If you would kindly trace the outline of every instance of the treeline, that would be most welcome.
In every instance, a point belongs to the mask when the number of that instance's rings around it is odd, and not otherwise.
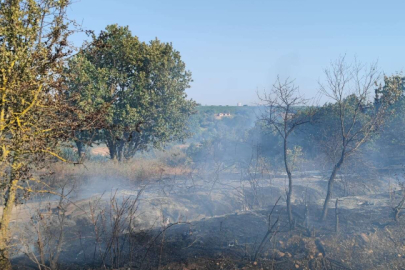
[[[191,159],[196,161],[204,155],[200,151],[208,150],[205,146],[221,144],[239,145],[248,144],[257,148],[260,156],[268,159],[274,168],[280,169],[283,165],[281,161],[282,155],[282,140],[277,135],[275,129],[260,119],[266,109],[266,106],[259,106],[243,107],[229,106],[232,110],[231,117],[226,117],[219,119],[215,117],[219,112],[227,112],[227,106],[200,106],[196,108],[197,113],[191,116],[188,125],[192,137],[186,140],[191,144],[188,154]],[[362,147],[361,155],[364,161],[370,161],[374,168],[382,169],[397,165],[402,166],[405,159],[405,106],[405,90],[401,74],[385,78],[382,88],[383,92],[379,91],[377,102],[387,90],[388,85],[397,89],[398,95],[389,107],[385,114],[384,122],[370,139]],[[331,140],[333,126],[330,124],[336,124],[336,103],[328,102],[321,106],[315,105],[317,112],[312,116],[311,123],[300,128],[291,134],[291,151],[299,151],[300,159],[307,161],[308,170],[324,168],[328,162],[324,159],[325,151],[321,148]],[[363,112],[375,110],[375,92],[368,101],[363,104]],[[251,153],[241,151],[231,159],[238,159],[244,157],[250,157]],[[345,99],[349,104],[355,105],[356,96],[350,96]],[[295,111],[305,110],[305,107],[294,107]],[[319,161],[323,162],[315,164],[310,161]],[[378,90],[381,86],[375,86],[374,90]],[[390,81],[397,81],[395,86]]]

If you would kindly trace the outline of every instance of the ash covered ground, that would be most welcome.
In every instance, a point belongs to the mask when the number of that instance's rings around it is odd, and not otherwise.
[[[285,206],[286,175],[261,175],[260,181],[253,183],[251,178],[232,173],[166,176],[152,181],[129,184],[124,182],[118,185],[111,179],[89,179],[79,185],[78,190],[62,207],[59,201],[48,197],[29,201],[17,207],[14,215],[13,228],[20,233],[24,231],[24,237],[15,235],[14,265],[19,269],[37,269],[35,258],[40,257],[38,246],[38,227],[47,227],[44,246],[55,249],[58,233],[64,232],[59,260],[61,269],[101,269],[105,267],[116,269],[404,269],[405,217],[399,216],[399,220],[395,222],[393,209],[403,197],[395,184],[395,173],[380,175],[365,185],[354,175],[341,175],[335,185],[334,198],[331,202],[328,217],[324,223],[319,221],[327,183],[322,173],[313,171],[295,175],[293,204],[294,226],[290,228]],[[339,198],[337,209],[335,198]]]

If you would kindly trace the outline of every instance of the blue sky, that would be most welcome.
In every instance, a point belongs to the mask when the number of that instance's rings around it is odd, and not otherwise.
[[[322,70],[334,59],[346,53],[350,60],[356,55],[360,61],[369,62],[378,60],[380,69],[388,75],[405,69],[405,1],[341,0],[314,1],[306,0],[163,0],[79,0],[74,3],[69,11],[69,16],[82,24],[84,28],[99,31],[109,24],[129,25],[131,32],[143,41],[147,41],[157,38],[165,42],[172,42],[175,49],[179,51],[188,68],[193,74],[194,81],[187,91],[189,97],[204,105],[234,105],[238,102],[253,104],[257,102],[256,91],[270,88],[276,76],[295,78],[302,94],[309,98],[318,95],[318,81],[322,80]],[[76,45],[81,45],[84,35],[76,35],[72,38]]]

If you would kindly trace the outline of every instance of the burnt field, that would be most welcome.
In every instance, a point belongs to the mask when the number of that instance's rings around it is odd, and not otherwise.
[[[404,269],[405,216],[395,210],[403,197],[395,172],[374,175],[374,180],[367,179],[367,185],[356,175],[339,175],[339,179],[335,184],[335,198],[330,204],[327,219],[321,223],[320,218],[326,183],[321,172],[315,171],[295,175],[293,206],[294,224],[290,228],[286,207],[285,190],[286,176],[281,173],[263,174],[252,183],[252,178],[232,172],[199,173],[184,169],[143,180],[129,182],[123,178],[111,180],[111,176],[87,177],[73,188],[66,186],[64,199],[46,196],[33,198],[16,207],[13,217],[13,263],[15,269],[44,269],[57,254],[59,269],[268,269]]]

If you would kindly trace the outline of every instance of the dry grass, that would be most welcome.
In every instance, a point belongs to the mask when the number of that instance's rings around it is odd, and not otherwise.
[[[107,179],[120,179],[126,181],[133,182],[153,180],[161,179],[162,177],[187,174],[190,170],[184,166],[179,166],[173,167],[168,165],[157,159],[150,160],[148,159],[133,159],[129,161],[120,163],[113,161],[98,162],[90,161],[77,165],[62,163],[53,164],[51,169],[54,173],[53,175],[54,181],[69,181],[69,179],[87,180],[96,177]]]

